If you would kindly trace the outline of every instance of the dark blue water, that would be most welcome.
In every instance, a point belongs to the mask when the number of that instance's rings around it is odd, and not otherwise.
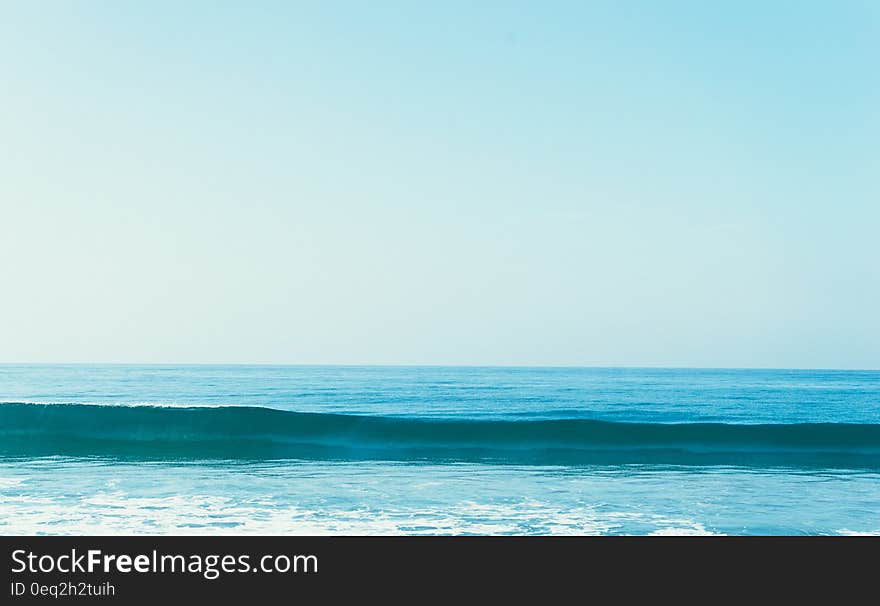
[[[880,372],[866,371],[210,366],[16,366],[0,366],[0,533],[244,533],[656,533],[872,533],[880,531]]]

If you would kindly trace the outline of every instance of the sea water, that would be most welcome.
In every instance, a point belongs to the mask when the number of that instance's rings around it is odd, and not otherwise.
[[[0,365],[0,534],[28,534],[851,534],[880,533],[880,371],[417,367]]]

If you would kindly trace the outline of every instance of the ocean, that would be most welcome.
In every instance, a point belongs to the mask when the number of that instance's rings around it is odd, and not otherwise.
[[[0,370],[0,534],[574,534],[880,534],[880,371],[752,370],[598,368],[75,365],[1,365]]]

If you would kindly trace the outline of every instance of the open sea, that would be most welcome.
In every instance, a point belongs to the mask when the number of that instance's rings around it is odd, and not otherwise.
[[[41,365],[0,365],[0,534],[880,534],[880,371],[741,370],[570,368]]]

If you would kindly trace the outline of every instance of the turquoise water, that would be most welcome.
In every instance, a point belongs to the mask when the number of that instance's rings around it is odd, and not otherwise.
[[[854,534],[880,532],[880,371],[845,371],[217,366],[13,366],[0,368],[0,534],[126,533],[403,534]]]

